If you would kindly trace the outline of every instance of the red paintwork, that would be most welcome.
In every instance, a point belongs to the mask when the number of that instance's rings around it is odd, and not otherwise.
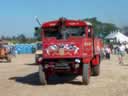
[[[92,59],[92,65],[94,65],[94,66],[100,63],[99,59],[100,59],[99,55],[96,55],[94,59]]]
[[[86,26],[87,25],[86,22],[81,21],[77,20],[66,20],[65,23],[66,26]],[[42,24],[42,28],[53,27],[57,26],[57,25],[59,21],[60,20],[56,20],[54,21],[44,22],[46,23]]]
[[[73,38],[71,37],[66,40],[58,40],[55,38],[48,39],[44,39],[43,46],[44,47],[43,50],[43,57],[46,58],[60,58],[59,49],[56,51],[50,52],[50,56],[48,53],[47,55],[47,50],[49,46],[56,45],[58,46],[62,44],[64,45],[68,44],[69,45],[73,44],[79,48],[78,52],[76,53],[74,53],[74,50],[69,51],[69,50],[64,49],[64,54],[61,55],[61,58],[72,58],[76,57],[80,58],[82,55],[82,50],[80,50],[83,46],[78,42],[83,42],[83,38]]]
[[[93,56],[93,50],[92,45],[93,47],[92,40],[92,39],[85,38],[81,37],[70,37],[66,40],[58,40],[55,38],[45,38],[43,44],[43,56],[44,60],[46,58],[60,58],[59,49],[56,51],[50,52],[50,56],[48,53],[47,55],[47,50],[49,46],[55,45],[59,46],[61,44],[73,44],[79,48],[78,52],[77,53],[73,53],[75,52],[73,51],[64,50],[64,53],[66,54],[62,55],[61,54],[61,58],[81,58],[85,57],[84,58],[88,57],[92,58]]]
[[[94,42],[95,54],[96,55],[100,53],[102,48],[103,48],[103,44],[101,39],[95,38]]]

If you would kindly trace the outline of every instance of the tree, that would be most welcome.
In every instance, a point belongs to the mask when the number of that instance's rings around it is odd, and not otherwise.
[[[124,34],[128,36],[128,26],[126,26],[122,28],[122,30],[124,33]]]
[[[17,39],[19,42],[20,43],[26,43],[27,41],[27,39],[25,35],[23,34],[22,34],[18,36]]]
[[[95,16],[94,18],[90,18],[84,19],[84,21],[88,21],[92,23],[94,30],[96,36],[98,36],[102,35],[103,38],[111,32],[115,30],[120,29],[114,24],[108,23],[104,23],[100,21],[99,22]]]

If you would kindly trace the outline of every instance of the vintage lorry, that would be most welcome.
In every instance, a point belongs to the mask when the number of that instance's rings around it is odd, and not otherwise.
[[[64,18],[60,18],[60,19],[53,21],[46,22],[41,25],[42,33],[42,43],[43,47],[42,52],[43,50],[42,58],[40,58],[38,59],[39,65],[39,77],[41,84],[45,85],[47,82],[50,76],[54,75],[55,74],[68,73],[72,73],[78,75],[82,75],[82,80],[83,84],[88,85],[90,80],[90,76],[92,75],[94,76],[98,76],[100,71],[101,51],[101,50],[103,46],[102,40],[98,38],[95,38],[92,24],[86,21],[76,20],[71,20]]]

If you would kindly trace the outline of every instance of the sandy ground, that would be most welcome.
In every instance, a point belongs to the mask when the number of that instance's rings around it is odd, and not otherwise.
[[[81,85],[81,78],[80,76],[76,78],[73,80],[67,81],[63,80],[61,80],[66,82],[60,82],[60,80],[58,79],[56,83],[50,84],[46,86],[44,86],[40,85],[38,77],[38,66],[33,64],[34,60],[34,55],[20,55],[15,58],[14,57],[12,63],[0,63],[0,96],[128,96],[128,55],[126,56],[125,57],[125,64],[123,65],[119,65],[118,63],[117,56],[112,56],[111,60],[106,60],[102,61],[101,66],[101,72],[100,76],[96,77],[91,77],[91,80],[89,86]]]

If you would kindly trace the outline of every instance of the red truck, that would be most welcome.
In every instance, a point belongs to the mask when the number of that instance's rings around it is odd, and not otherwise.
[[[90,78],[91,75],[96,76],[98,76],[100,71],[101,51],[103,44],[102,45],[102,40],[98,38],[95,38],[94,36],[92,24],[88,22],[79,20],[71,20],[64,18],[60,18],[60,19],[53,21],[46,22],[41,25],[42,33],[42,44],[43,46],[42,51],[43,51],[42,58],[39,58],[38,63],[39,61],[39,77],[41,84],[45,85],[47,82],[50,76],[54,75],[55,74],[72,73],[78,75],[82,75],[82,81],[85,85],[89,84]]]

